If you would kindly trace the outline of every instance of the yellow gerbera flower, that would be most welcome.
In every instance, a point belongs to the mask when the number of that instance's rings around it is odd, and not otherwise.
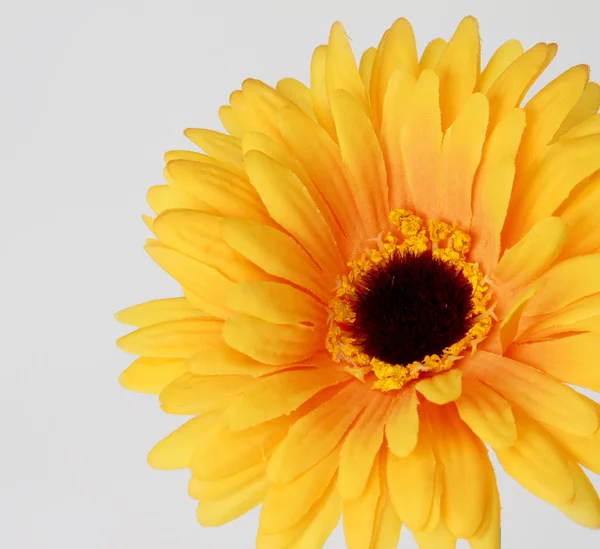
[[[157,217],[145,220],[156,237],[145,246],[152,258],[181,284],[184,297],[153,301],[123,310],[117,319],[138,329],[118,340],[121,349],[140,356],[120,377],[128,389],[159,394],[164,412],[195,416],[151,450],[149,463],[159,469],[191,468],[190,494],[199,500],[197,519],[207,527],[228,522],[262,503],[258,549],[319,549],[341,517],[349,549],[394,549],[403,526],[412,530],[421,549],[453,549],[458,538],[466,538],[473,549],[500,547],[500,501],[487,450],[492,449],[507,472],[526,488],[584,526],[600,528],[600,500],[581,466],[600,474],[599,405],[568,385],[600,391],[600,232],[597,220],[600,202],[600,86],[589,81],[589,68],[581,64],[565,71],[521,107],[525,95],[556,54],[556,44],[540,43],[525,51],[517,40],[506,41],[480,71],[480,41],[476,19],[467,17],[449,41],[434,39],[418,58],[413,30],[405,18],[394,22],[377,47],[365,51],[358,68],[342,25],[334,23],[328,42],[313,53],[310,87],[288,77],[272,88],[258,80],[247,80],[219,112],[228,134],[199,129],[186,130],[186,135],[207,153],[172,151],[166,154],[166,185],[151,188],[147,198]]]

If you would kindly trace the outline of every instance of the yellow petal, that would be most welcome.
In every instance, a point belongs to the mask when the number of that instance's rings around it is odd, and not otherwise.
[[[185,468],[189,467],[192,456],[194,452],[211,430],[215,428],[219,419],[219,413],[204,414],[206,415],[197,416],[188,421],[153,447],[148,456],[148,462],[151,467],[162,470],[168,470]]]
[[[187,373],[170,383],[160,394],[161,407],[166,413],[187,415],[198,414],[224,408],[229,404],[232,398],[242,393],[252,382],[252,378],[248,376],[199,376]]]
[[[149,325],[172,320],[178,320],[186,318],[208,316],[192,305],[184,298],[167,298],[154,300],[132,306],[115,314],[115,319],[124,324],[139,327],[144,327]]]
[[[457,540],[447,529],[441,522],[436,530],[429,532],[415,532],[414,536],[420,549],[455,549]]]
[[[251,131],[262,133],[281,144],[282,140],[278,127],[277,120],[277,111],[281,108],[292,104],[289,100],[272,88],[260,80],[249,78],[242,83],[242,91],[248,108],[252,111],[254,123],[250,127]]]
[[[387,471],[387,478],[389,494],[393,507],[403,523],[413,531],[419,531],[427,524],[432,507],[435,489],[435,482],[436,460],[432,444],[432,435],[429,427],[421,420],[418,443],[413,451],[403,458],[388,452]]]
[[[311,296],[289,285],[275,282],[264,282],[248,281],[238,283],[233,286],[226,300],[226,306],[231,310],[274,323],[279,324],[309,323],[315,326],[321,326],[325,324],[326,316],[326,309]]]
[[[594,82],[589,82],[586,87],[578,102],[571,111],[556,134],[557,138],[597,113],[600,106],[600,85]]]
[[[517,336],[523,313],[532,297],[538,292],[543,285],[543,281],[538,281],[530,287],[520,296],[515,301],[512,307],[506,314],[500,325],[500,332],[499,334],[502,354],[505,354],[507,349],[515,340]]]
[[[579,463],[587,469],[597,474],[600,474],[600,429],[591,435],[585,436],[578,436],[550,426],[545,427],[552,435],[557,442]]]
[[[223,418],[230,429],[236,431],[246,429],[283,415],[288,415],[321,390],[347,380],[347,375],[335,369],[316,368],[308,369],[291,370],[273,374],[255,381],[224,413]]]
[[[244,134],[245,130],[244,126],[237,117],[235,112],[233,108],[229,105],[225,105],[220,107],[218,112],[221,122],[228,133],[237,138],[241,138]]]
[[[598,416],[592,401],[563,384],[536,369],[508,358],[481,350],[476,359],[471,361],[469,371],[509,400],[522,408],[535,420],[575,434],[588,435],[598,430]]]
[[[326,72],[326,85],[330,103],[332,100],[332,95],[335,90],[344,90],[354,98],[361,106],[365,111],[368,107],[367,100],[364,86],[357,67],[355,58],[349,43],[344,27],[340,22],[335,22],[331,29],[327,51]],[[339,131],[336,124],[336,128],[339,136]]]
[[[346,235],[354,235],[361,239],[364,235],[364,231],[356,203],[347,180],[339,149],[322,127],[316,123],[297,109],[285,108],[279,112],[279,127],[288,147],[303,166],[311,180],[318,183],[319,190]]]
[[[188,492],[191,497],[198,500],[210,500],[221,499],[235,492],[260,479],[264,479],[266,475],[266,462],[261,462],[235,474],[222,478],[209,480],[205,480],[192,476],[188,485]]]
[[[288,364],[309,358],[322,349],[324,335],[323,331],[300,324],[275,324],[243,314],[235,314],[227,319],[223,327],[223,338],[230,347],[260,362],[271,365]]]
[[[600,209],[600,173],[593,176],[581,192],[577,194],[560,215],[568,227],[568,232],[560,258],[564,259],[574,256],[593,252],[600,248],[600,231],[598,231],[597,213]]]
[[[407,183],[415,204],[418,204],[423,216],[436,218],[440,199],[435,183],[439,166],[442,136],[441,118],[439,100],[439,79],[433,71],[426,70],[421,73],[417,81],[409,114],[402,132],[401,141],[401,152],[406,173]]]
[[[483,520],[487,497],[488,456],[485,448],[460,419],[453,406],[436,409],[432,422],[437,455],[443,472],[442,518],[450,533],[459,538],[469,538],[477,532]]]
[[[243,431],[231,431],[221,424],[218,428],[211,432],[193,454],[190,467],[194,476],[203,480],[212,480],[227,477],[235,474],[267,460],[284,436],[297,416],[292,417],[282,417]],[[214,458],[218,455],[219,459]]]
[[[400,458],[409,455],[414,450],[417,443],[419,428],[418,397],[413,387],[407,387],[402,390],[391,409],[386,421],[385,432],[390,451]]]
[[[168,385],[189,370],[184,359],[172,359],[148,357],[142,357],[135,360],[119,377],[119,383],[126,389],[133,391],[151,394],[158,394]]]
[[[372,468],[363,492],[358,495],[355,499],[344,499],[343,504],[343,524],[345,537],[348,549],[370,549],[374,530],[378,503],[380,495],[380,484],[379,465],[377,460]]]
[[[257,377],[275,372],[290,367],[286,365],[268,365],[254,360],[246,355],[235,350],[224,344],[204,350],[189,357],[186,362],[186,366],[191,373],[198,375],[245,375]]]
[[[461,378],[462,380],[462,371],[457,369],[452,369],[447,372],[437,374],[417,382],[415,386],[418,392],[422,394],[431,402],[439,405],[448,403],[453,401],[460,397],[462,389]]]
[[[315,465],[292,481],[285,484],[271,484],[265,498],[260,517],[260,532],[266,534],[280,532],[297,524],[309,511],[311,507],[326,491],[336,471],[338,465],[340,445],[338,447]]]
[[[209,266],[214,268],[231,280],[263,280],[267,277],[261,269],[233,249],[221,239],[220,232],[221,217],[201,212],[190,210],[172,210],[159,215],[154,222],[154,230],[161,243]]]
[[[424,50],[419,62],[419,67],[420,71],[427,70],[427,69],[434,70],[437,65],[442,54],[448,43],[443,38],[437,38],[428,43]]]
[[[567,139],[575,138],[593,134],[600,133],[600,114],[595,114],[576,125],[562,136],[562,138]]]
[[[490,102],[490,131],[494,128],[498,121],[504,117],[509,111],[519,106],[529,89],[551,61],[556,53],[556,45],[539,43],[528,50],[509,65],[493,82],[486,94]]]
[[[392,74],[383,103],[383,110],[380,134],[380,138],[388,175],[390,208],[399,208],[412,203],[412,198],[409,193],[402,155],[398,153],[401,149],[401,130],[410,112],[410,105],[416,82],[414,75],[402,66]]]
[[[117,341],[117,345],[126,352],[143,356],[169,358],[185,358],[214,344],[222,341],[221,334],[223,321],[212,318],[186,318],[188,319],[175,320],[147,326],[134,331],[122,337]]]
[[[328,50],[327,46],[323,45],[316,48],[312,57],[310,72],[310,86],[314,108],[319,123],[327,132],[333,140],[336,140],[336,132],[329,104],[327,89],[326,67],[327,63]]]
[[[462,419],[480,439],[495,448],[504,448],[512,446],[516,440],[517,432],[511,406],[503,397],[473,376],[463,376],[463,391],[460,397],[456,402],[458,413]]]
[[[303,249],[288,235],[272,227],[238,219],[224,219],[221,223],[221,234],[224,240],[232,247],[271,275],[284,279],[306,289],[321,298],[324,302],[328,302],[331,288],[325,284],[318,268]]]
[[[391,504],[387,495],[384,500],[381,496],[378,513],[376,520],[375,530],[373,534],[372,545],[370,549],[397,549],[402,525]],[[382,489],[387,492],[387,484],[384,483]]]
[[[157,214],[170,209],[177,209],[182,208],[189,209],[193,209],[201,211],[209,211],[213,210],[207,203],[188,193],[182,191],[178,191],[167,185],[159,185],[149,187],[146,198],[148,203],[153,211]]]
[[[412,27],[409,21],[404,18],[397,19],[390,29],[384,34],[377,51],[374,61],[370,90],[371,104],[376,128],[378,128],[381,121],[384,99],[388,89],[389,82],[394,72],[402,68],[416,77],[419,69],[416,43]]]
[[[573,139],[561,140],[551,146],[543,160],[533,174],[516,189],[517,193],[513,196],[507,222],[510,226],[510,230],[505,234],[509,245],[516,241],[522,233],[544,218],[552,215],[578,183],[590,176],[600,168],[600,134],[596,134]]]
[[[575,522],[581,525],[589,528],[600,529],[600,499],[593,485],[587,476],[578,465],[571,463],[571,469],[575,486],[575,495],[572,501],[566,504],[558,505],[558,509]]]
[[[364,391],[358,382],[349,384],[327,401],[322,404],[295,423],[272,457],[268,467],[268,475],[273,482],[282,483],[288,482],[307,470],[332,451],[342,438],[349,427],[364,407]]]
[[[600,333],[582,333],[561,338],[512,346],[510,350],[510,356],[516,360],[529,364],[564,382],[600,392],[600,368],[594,367],[600,354]]]
[[[220,499],[200,501],[197,508],[197,518],[199,523],[203,526],[220,526],[237,518],[261,504],[267,489],[268,483],[265,475],[258,477],[246,485],[242,486],[237,490]]]
[[[391,402],[389,397],[382,396],[378,398],[374,396],[357,420],[348,433],[342,447],[340,458],[338,478],[338,487],[342,498],[346,500],[359,498],[364,490],[372,470],[375,466],[374,462],[383,442],[385,421]]]
[[[276,90],[282,95],[291,101],[309,116],[316,121],[316,116],[312,100],[310,89],[305,85],[299,81],[293,78],[284,78],[277,83]]]
[[[519,482],[523,487],[538,497],[554,505],[569,503],[575,495],[575,488],[569,465],[563,453],[548,434],[535,422],[527,417],[524,413],[519,413],[515,410],[518,437],[515,445],[509,448],[495,450],[500,463],[509,475]]]
[[[377,234],[385,225],[389,211],[388,191],[384,159],[378,139],[366,112],[349,93],[343,90],[336,90],[331,97],[331,107],[336,126],[342,158],[348,174],[349,182],[356,202],[359,206],[365,225],[371,230],[373,234]]]
[[[209,155],[220,161],[233,171],[243,176],[245,174],[243,166],[243,158],[239,139],[235,137],[211,130],[205,129],[190,128],[184,131],[185,136],[201,148]]]
[[[228,317],[229,312],[224,306],[225,299],[233,283],[218,271],[179,252],[156,242],[149,242],[145,247],[146,251],[155,262],[183,286],[191,291],[189,295],[184,291],[188,300],[194,305],[200,308],[210,315],[220,318]],[[196,302],[189,296],[197,295],[201,301]]]
[[[164,155],[165,163],[175,160],[187,160],[205,163],[227,169],[227,165],[215,158],[209,155],[193,151],[185,150],[169,150]]]
[[[543,274],[560,254],[567,235],[567,225],[560,217],[549,217],[540,221],[522,238],[511,248],[504,253],[497,267],[493,273],[493,277],[501,281],[507,288],[512,289],[523,287]]]
[[[237,175],[227,170],[205,163],[186,160],[173,160],[167,164],[167,171],[172,181],[172,185],[174,189],[188,193],[204,201],[222,215],[265,222],[269,222],[269,216],[256,191],[249,183]]]
[[[530,302],[527,313],[532,316],[552,312],[589,295],[600,292],[600,278],[596,273],[600,272],[600,253],[570,258],[557,264],[544,275],[545,283],[543,287]]]
[[[445,134],[442,145],[439,181],[438,185],[440,190],[444,207],[445,216],[460,223],[466,228],[470,226],[472,210],[471,203],[472,199],[474,178],[480,162],[487,128],[489,108],[487,98],[482,94],[477,93],[461,101],[462,108]]]
[[[495,51],[482,72],[476,90],[486,94],[491,87],[507,68],[523,54],[523,48],[519,41],[513,39],[506,42]]]
[[[377,52],[376,48],[371,47],[366,50],[361,57],[359,65],[359,73],[364,86],[366,91],[369,92],[372,72],[374,60]]]
[[[440,81],[440,100],[442,115],[442,126],[445,130],[454,122],[473,91],[479,77],[480,65],[480,40],[477,20],[470,16],[463,19],[444,50],[435,69]]]
[[[341,512],[341,499],[335,488],[335,482],[333,479],[325,493],[321,496],[302,520],[292,527],[284,531],[270,534],[259,531],[256,543],[257,549],[279,549],[283,547],[287,549],[321,549],[339,521]]]
[[[475,535],[468,540],[471,549],[500,549],[501,545],[501,538],[500,521],[501,517],[500,498],[494,472],[490,464],[488,467],[488,492],[485,515],[481,526]]]
[[[252,183],[258,192],[271,217],[292,235],[306,250],[315,260],[325,273],[335,276],[342,268],[343,262],[329,226],[302,183],[292,171],[283,167],[262,152],[252,150],[247,153],[245,157],[246,168]]]
[[[578,101],[586,86],[589,76],[589,67],[585,65],[580,65],[571,68],[553,80],[539,91],[525,106],[525,110],[527,117],[527,126],[523,136],[523,141],[519,158],[519,168],[524,171],[528,169],[530,165],[539,160],[545,151],[546,147],[551,141],[568,114]]]

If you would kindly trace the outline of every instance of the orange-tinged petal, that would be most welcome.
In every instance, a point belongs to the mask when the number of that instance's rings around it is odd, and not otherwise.
[[[531,301],[527,311],[529,316],[544,314],[555,311],[589,295],[600,292],[600,277],[596,276],[600,269],[600,254],[590,254],[571,258],[554,265],[544,276],[545,284]]]
[[[190,290],[191,294],[184,293],[191,303],[207,313],[218,318],[226,318],[230,313],[224,306],[226,296],[233,284],[230,280],[225,277],[217,270],[157,242],[151,241],[144,246],[146,251],[155,262],[185,288]],[[194,301],[193,295],[199,296],[200,301]]]
[[[332,480],[325,493],[321,496],[302,520],[292,527],[286,530],[272,534],[263,533],[259,530],[256,545],[257,549],[279,549],[283,547],[287,549],[321,549],[329,536],[338,523],[340,518],[342,507],[341,499],[335,488],[335,480]]]
[[[260,462],[232,475],[218,479],[206,480],[192,476],[188,485],[188,493],[193,499],[200,500],[216,500],[224,498],[254,482],[266,476],[266,462]]]
[[[336,132],[329,104],[327,89],[326,64],[327,66],[328,48],[324,44],[315,49],[312,58],[310,69],[310,88],[315,112],[320,125],[326,130],[333,140],[336,140]]]
[[[314,465],[332,451],[342,438],[350,426],[363,409],[365,397],[364,389],[359,382],[351,382],[331,398],[299,420],[291,428],[287,436],[278,447],[271,459],[268,468],[268,475],[273,482],[282,483],[289,482]]]
[[[457,369],[452,369],[446,372],[434,375],[431,377],[418,381],[415,386],[417,391],[427,398],[429,401],[439,405],[454,401],[459,398],[462,390],[462,371]]]
[[[476,90],[486,94],[495,82],[509,66],[523,54],[523,47],[519,41],[512,39],[506,42],[497,49],[493,54],[482,72],[477,85]]]
[[[371,47],[365,51],[361,57],[359,65],[359,73],[364,86],[367,93],[371,92],[370,91],[370,85],[372,73],[373,65],[377,51],[376,48]]]
[[[469,538],[477,532],[483,520],[487,497],[487,489],[488,459],[486,449],[460,418],[453,406],[446,406],[435,410],[432,421],[436,451],[443,473],[442,505],[441,509],[443,521],[452,535],[458,538]]]
[[[326,491],[338,467],[340,445],[337,448],[312,467],[295,479],[285,484],[271,484],[265,498],[260,517],[260,531],[266,534],[279,532],[295,525],[308,513],[311,507]]]
[[[314,259],[324,272],[334,277],[342,268],[343,262],[329,226],[302,183],[292,171],[282,166],[260,151],[252,150],[245,155],[245,165],[251,181],[258,192],[271,217],[292,235]]]
[[[389,210],[387,179],[383,155],[379,142],[367,113],[355,99],[345,90],[337,90],[332,93],[330,101],[340,147],[341,155],[348,174],[349,182],[365,224],[373,234],[377,234],[386,224]]]
[[[593,134],[600,133],[600,114],[595,114],[576,125],[563,135],[562,138],[567,139],[575,138]]]
[[[288,415],[321,390],[347,380],[347,375],[335,369],[317,368],[313,369],[295,369],[273,374],[255,381],[244,392],[223,414],[223,419],[231,430],[236,431],[246,429],[284,415]]]
[[[168,385],[174,380],[188,371],[185,359],[174,359],[150,357],[142,357],[135,360],[127,369],[123,371],[119,378],[119,383],[126,389],[133,391],[151,394],[158,394]]]
[[[513,345],[509,352],[510,356],[516,360],[529,364],[564,382],[600,392],[600,368],[594,366],[597,362],[600,351],[600,333],[582,333],[556,339],[517,345]]]
[[[288,235],[272,227],[238,219],[224,219],[221,223],[221,234],[224,240],[232,247],[271,275],[287,280],[306,289],[327,302],[329,298],[331,287],[325,284],[319,269],[304,250]]]
[[[338,487],[341,495],[345,500],[359,498],[364,490],[372,470],[375,466],[376,457],[381,447],[384,437],[384,426],[391,402],[391,398],[385,396],[373,395],[373,397],[346,436],[341,451],[338,478]]]
[[[389,197],[390,209],[405,207],[413,202],[406,181],[406,175],[402,155],[398,153],[401,149],[401,142],[402,128],[410,112],[409,108],[416,82],[415,76],[404,67],[399,67],[390,78],[386,94],[383,103],[383,109],[380,136],[381,145],[384,156],[388,177]]]
[[[198,414],[224,408],[230,403],[232,397],[239,396],[252,382],[253,377],[247,376],[227,376],[223,375],[207,376],[200,376],[186,373],[174,381],[161,391],[160,396],[161,407],[165,413],[187,415]]]
[[[223,327],[223,338],[230,347],[260,362],[271,365],[288,364],[309,358],[322,349],[324,335],[323,331],[300,324],[274,324],[248,315],[237,313],[228,318]]]
[[[564,259],[581,254],[592,253],[600,248],[600,232],[598,228],[597,213],[600,209],[600,173],[593,175],[588,183],[569,203],[559,216],[566,222],[568,229],[566,240],[560,257]]]
[[[243,164],[243,157],[241,149],[241,144],[238,138],[208,129],[191,128],[184,131],[185,136],[197,145],[212,157],[220,161],[233,171],[243,176],[245,175]]]
[[[378,459],[373,466],[363,491],[355,499],[344,499],[343,504],[343,524],[345,537],[348,549],[370,549],[376,517],[381,488]]]
[[[197,448],[210,431],[215,428],[219,419],[219,413],[211,413],[197,416],[188,421],[153,447],[148,456],[148,462],[152,468],[163,470],[168,470],[185,468],[189,467],[192,455]]]
[[[535,368],[495,354],[482,351],[469,364],[469,373],[474,375],[524,410],[535,420],[578,435],[590,435],[598,429],[598,415],[592,401]]]
[[[452,37],[444,49],[435,69],[440,81],[440,100],[442,116],[442,125],[444,129],[450,127],[457,117],[475,88],[480,72],[480,40],[477,20],[470,16],[463,19]]]
[[[572,129],[597,113],[600,106],[600,84],[593,82],[588,82],[586,87],[578,102],[571,111],[556,134],[557,138]]]
[[[463,391],[460,397],[456,402],[457,409],[461,418],[479,438],[494,448],[504,448],[512,446],[516,440],[517,434],[515,422],[511,406],[507,400],[487,385],[481,382],[477,378],[467,374],[463,379]]]
[[[154,222],[154,231],[161,243],[217,270],[231,280],[263,280],[268,277],[261,269],[233,249],[220,238],[220,227],[221,217],[198,211],[181,209],[168,211],[159,215]]]
[[[435,184],[439,166],[442,138],[441,117],[439,103],[439,80],[436,74],[430,70],[425,70],[420,75],[417,81],[409,113],[401,137],[401,152],[406,173],[407,183],[414,201],[418,213],[427,217],[436,218],[439,207],[440,196]]]
[[[268,484],[267,477],[263,475],[256,478],[247,484],[240,487],[222,498],[211,500],[202,500],[198,505],[196,515],[199,523],[203,526],[219,526],[235,519],[261,504],[267,490]]]
[[[514,61],[498,76],[490,87],[486,94],[490,102],[490,132],[497,123],[511,110],[519,106],[529,89],[555,56],[557,48],[555,44],[549,44],[539,43],[528,50]]]
[[[436,38],[427,44],[419,61],[419,67],[420,71],[427,70],[427,69],[434,70],[437,65],[442,54],[447,45],[447,41],[441,38]]]
[[[538,292],[543,285],[543,281],[538,281],[531,286],[521,295],[515,301],[511,308],[506,314],[500,324],[499,336],[502,354],[505,354],[509,346],[516,340],[523,313],[532,297]]]
[[[380,495],[376,511],[374,529],[370,549],[396,549],[398,545],[402,525],[391,503],[388,492],[387,483],[387,452],[384,446],[380,453],[379,460]]]
[[[360,104],[362,108],[366,110],[368,106],[367,98],[364,86],[356,64],[356,61],[348,40],[344,27],[340,22],[335,22],[331,29],[327,51],[326,70],[326,85],[330,103],[332,103],[332,95],[334,91],[339,89],[344,90],[352,96],[356,102]]]
[[[324,326],[327,314],[326,309],[310,295],[289,285],[276,282],[245,281],[235,284],[231,289],[226,300],[226,306],[233,311],[246,314],[266,321],[278,324],[291,324],[303,322],[318,326]]]
[[[192,305],[184,298],[164,298],[150,301],[129,307],[115,314],[115,319],[124,324],[139,327],[144,327],[149,325],[172,320],[178,320],[193,317],[203,317],[207,315]]]
[[[544,432],[543,428],[523,413],[517,414],[515,409],[518,437],[515,445],[509,448],[495,450],[500,463],[509,475],[519,482],[523,487],[538,497],[554,505],[566,504],[572,500],[575,495],[575,487],[569,464],[564,454],[548,434]]]
[[[483,94],[475,93],[462,102],[462,108],[451,125],[445,133],[442,145],[439,180],[438,184],[441,194],[445,217],[454,220],[459,223],[466,229],[470,227],[472,211],[472,194],[475,175],[480,163],[482,151],[487,129],[489,108],[487,99]]]
[[[412,453],[417,444],[419,428],[418,399],[415,389],[411,386],[403,389],[393,405],[387,418],[386,422],[385,431],[386,437],[390,451],[399,457],[404,457]]]
[[[277,83],[276,88],[277,91],[301,109],[302,111],[316,121],[316,116],[313,105],[310,89],[303,83],[293,78],[284,78]]]
[[[509,289],[521,288],[536,279],[546,271],[559,255],[567,236],[567,225],[560,217],[548,217],[535,224],[524,237],[504,253],[493,273],[494,278],[501,281]]]
[[[433,504],[435,489],[436,458],[432,444],[432,435],[431,430],[421,417],[418,443],[413,451],[405,457],[396,456],[392,452],[388,452],[387,471],[387,480],[390,499],[397,514],[405,525],[413,531],[419,531],[427,524]]]
[[[551,426],[546,426],[546,428],[560,445],[567,452],[579,463],[584,467],[597,474],[600,474],[600,429],[591,435],[585,436],[579,436]]]
[[[222,341],[221,334],[223,323],[220,319],[207,318],[191,318],[169,321],[140,328],[122,337],[117,341],[117,345],[126,352],[143,356],[169,358],[185,358],[195,353]]]

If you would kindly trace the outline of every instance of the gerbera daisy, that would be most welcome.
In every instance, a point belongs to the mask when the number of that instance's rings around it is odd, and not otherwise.
[[[197,518],[205,526],[221,525],[262,504],[257,549],[320,549],[341,517],[349,549],[395,549],[402,526],[412,531],[421,549],[450,549],[462,537],[475,549],[500,547],[500,502],[489,452],[525,488],[583,526],[600,528],[600,501],[582,466],[600,474],[599,405],[569,385],[600,391],[600,233],[596,220],[600,199],[600,86],[589,81],[588,66],[571,67],[522,105],[525,95],[556,54],[556,44],[539,43],[525,51],[516,39],[504,43],[481,71],[478,22],[467,16],[449,41],[433,39],[419,58],[410,22],[400,18],[357,64],[341,23],[333,24],[328,44],[317,47],[312,58],[310,87],[288,77],[273,87],[249,78],[219,112],[227,133],[194,128],[184,133],[205,152],[173,151],[166,154],[166,185],[151,187],[147,199],[157,217],[144,219],[155,236],[146,243],[149,255],[181,284],[183,296],[153,301],[118,312],[118,320],[139,328],[119,340],[121,349],[140,356],[120,377],[128,389],[158,394],[164,412],[195,416],[150,451],[149,464],[160,469],[191,468],[190,495],[199,500]]]

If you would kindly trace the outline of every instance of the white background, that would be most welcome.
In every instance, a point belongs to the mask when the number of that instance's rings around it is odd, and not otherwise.
[[[195,504],[186,494],[187,472],[153,472],[144,461],[148,449],[181,421],[160,412],[155,398],[126,392],[116,381],[130,359],[115,348],[114,340],[125,331],[111,318],[114,311],[135,303],[176,293],[176,285],[143,254],[142,245],[147,234],[139,215],[149,212],[144,199],[148,186],[162,183],[163,151],[188,146],[181,131],[188,126],[221,128],[216,111],[245,77],[252,76],[273,84],[283,76],[295,76],[306,82],[312,49],[327,40],[330,23],[343,20],[357,52],[377,43],[383,31],[400,15],[412,20],[420,48],[437,35],[449,38],[462,16],[472,13],[480,18],[484,60],[505,40],[516,36],[528,47],[538,41],[558,41],[562,49],[545,79],[575,64],[590,63],[597,81],[600,73],[599,3],[590,0],[414,1],[352,0],[230,0],[221,2],[201,0],[3,1],[0,19],[0,323],[0,548],[113,549],[254,548],[257,512],[219,529],[203,529],[195,522]],[[579,528],[548,505],[534,498],[501,473],[499,479],[504,507],[503,548],[590,548],[600,546],[600,533]],[[345,548],[339,528],[326,548]],[[411,535],[405,533],[400,547],[415,549]]]

